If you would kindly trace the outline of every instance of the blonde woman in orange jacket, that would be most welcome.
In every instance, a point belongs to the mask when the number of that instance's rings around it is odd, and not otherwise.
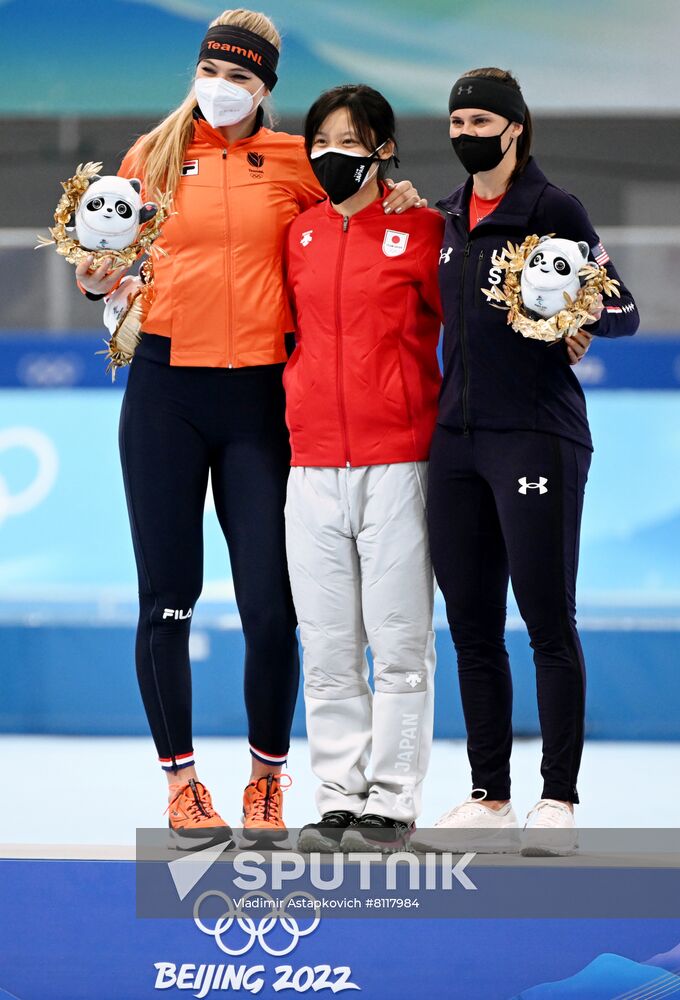
[[[290,456],[281,378],[293,325],[283,288],[281,255],[287,229],[296,216],[325,195],[308,166],[302,138],[264,128],[262,104],[276,83],[280,36],[264,14],[239,9],[226,11],[211,24],[202,44],[192,89],[182,104],[131,149],[121,165],[121,175],[140,177],[149,196],[160,189],[173,194],[175,213],[166,223],[159,243],[168,253],[155,262],[155,295],[142,323],[143,336],[132,366],[121,413],[120,450],[139,581],[140,612],[136,650],[137,676],[151,731],[169,783],[169,826],[179,846],[232,841],[232,830],[214,809],[207,787],[198,780],[192,740],[191,677],[188,646],[190,623],[202,585],[202,519],[209,473],[218,517],[226,539],[245,642],[245,692],[252,772],[243,799],[243,845],[285,844],[281,772],[286,760],[299,673],[296,621],[287,572],[283,513]],[[97,299],[110,292],[121,278],[106,262],[94,270],[85,263],[76,270],[83,292]],[[403,182],[387,197],[385,211],[396,213],[421,202],[410,184]]]

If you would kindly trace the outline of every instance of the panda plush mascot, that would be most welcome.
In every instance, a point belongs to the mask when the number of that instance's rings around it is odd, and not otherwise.
[[[90,250],[123,250],[135,243],[141,227],[156,215],[159,207],[153,203],[142,204],[140,180],[134,178],[129,180],[113,175],[101,177],[91,183],[79,203],[75,215],[75,225],[76,235],[81,247]]]
[[[520,286],[523,305],[529,312],[546,319],[551,318],[568,304],[565,293],[573,302],[581,286],[580,272],[588,260],[589,250],[588,243],[544,236],[527,258],[522,270]]]
[[[81,163],[72,177],[62,183],[63,193],[54,212],[54,225],[49,230],[51,239],[39,236],[39,246],[54,245],[58,253],[70,263],[77,265],[90,256],[96,268],[107,257],[119,267],[130,268],[143,259],[138,276],[125,276],[105,299],[104,321],[111,335],[105,353],[109,363],[107,369],[115,380],[116,370],[129,364],[139,341],[144,301],[148,301],[153,287],[152,252],[166,253],[161,247],[154,245],[171,210],[171,196],[158,191],[157,202],[142,202],[140,179],[128,179],[115,175],[101,175],[102,162]]]

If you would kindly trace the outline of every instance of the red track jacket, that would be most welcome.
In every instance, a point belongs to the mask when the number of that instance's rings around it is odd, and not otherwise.
[[[437,212],[425,209],[411,210],[399,216],[384,216],[380,198],[351,218],[343,218],[327,200],[299,215],[290,228],[287,245],[287,285],[296,322],[297,346],[284,372],[287,403],[286,413],[294,466],[361,466],[427,460],[436,418],[440,373],[436,355],[441,319],[437,274],[444,222]]]

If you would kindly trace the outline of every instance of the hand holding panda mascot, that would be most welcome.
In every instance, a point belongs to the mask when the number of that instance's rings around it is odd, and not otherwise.
[[[127,249],[137,241],[141,228],[158,214],[158,206],[154,203],[142,204],[140,179],[134,178],[129,180],[111,174],[95,180],[81,199],[75,214],[75,231],[81,248],[106,252]],[[122,359],[122,352],[126,346],[131,359],[136,345],[141,317],[133,307],[143,290],[144,278],[127,275],[123,278],[112,292],[105,297],[104,323],[112,337],[109,343],[110,365],[115,380],[116,367],[113,354]]]
[[[90,184],[85,194],[81,199],[75,214],[75,230],[80,247],[89,250],[123,250],[133,245],[137,240],[141,227],[158,213],[158,205],[151,203],[142,204],[141,193],[141,182],[135,178],[129,180],[114,175],[101,177]]]
[[[156,202],[142,202],[141,183],[137,178],[128,179],[113,175],[100,176],[101,163],[80,164],[74,176],[62,184],[64,191],[55,212],[55,226],[50,229],[51,239],[40,238],[40,245],[55,245],[57,251],[71,263],[90,269],[99,267],[108,268],[111,263],[117,268],[127,269],[152,251],[153,245],[169,212],[169,200],[163,195]],[[111,335],[105,352],[114,380],[117,368],[130,364],[138,342],[142,316],[142,299],[149,294],[153,283],[152,261],[148,256],[140,268],[139,276],[124,276],[105,297],[104,322]]]
[[[618,282],[608,276],[606,270],[588,261],[589,244],[548,235],[540,237],[529,235],[519,247],[509,244],[493,257],[493,264],[505,273],[503,285],[481,290],[491,305],[508,311],[508,323],[525,337],[552,343],[574,335],[581,327],[597,318],[592,310],[601,310],[602,294],[619,296]]]

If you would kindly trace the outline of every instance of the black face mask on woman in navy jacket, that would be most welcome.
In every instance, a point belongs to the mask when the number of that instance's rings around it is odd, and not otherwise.
[[[507,324],[507,313],[490,305],[481,290],[501,281],[501,271],[493,269],[492,255],[510,242],[521,243],[527,235],[551,235],[576,241],[585,241],[601,260],[606,254],[582,204],[571,194],[550,183],[532,158],[494,211],[469,232],[468,209],[472,188],[472,177],[436,206],[445,213],[446,223],[439,268],[440,285],[444,314],[444,375],[440,398],[438,422],[453,429],[528,430],[543,431],[572,439],[592,449],[583,390],[570,365],[565,343],[550,344],[525,338]],[[635,334],[639,324],[638,308],[610,260],[605,265],[609,276],[621,282],[620,298],[606,299],[600,320],[584,329],[596,336],[615,337]]]

